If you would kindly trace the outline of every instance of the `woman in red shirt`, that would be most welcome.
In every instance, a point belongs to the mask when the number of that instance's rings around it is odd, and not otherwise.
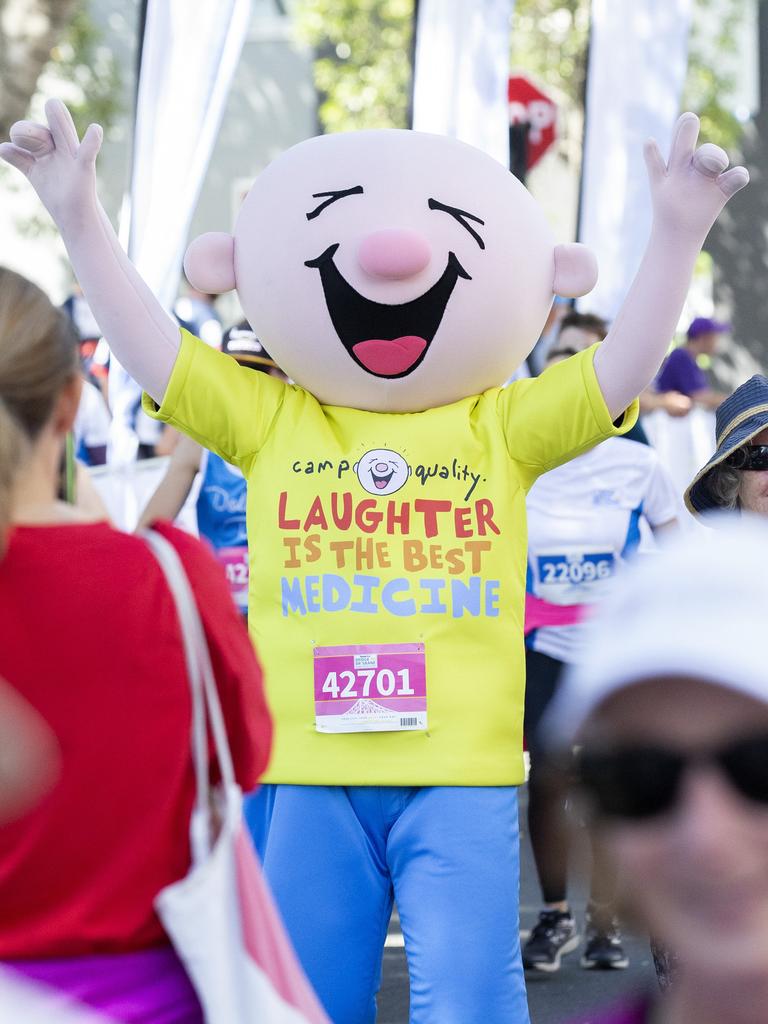
[[[56,500],[58,468],[66,433],[74,420],[80,392],[76,339],[66,321],[39,289],[13,272],[0,267],[0,673],[35,708],[57,737],[61,752],[59,781],[34,808],[0,830],[0,960],[31,978],[44,981],[120,1021],[183,1024],[202,1021],[200,1006],[154,911],[152,901],[161,888],[185,875],[190,863],[188,828],[195,790],[190,752],[191,705],[179,625],[165,576],[144,541],[83,517],[75,508]],[[265,767],[272,733],[258,664],[219,567],[198,541],[165,524],[157,528],[175,547],[184,564],[203,619],[225,716],[238,781],[245,791],[253,788]]]

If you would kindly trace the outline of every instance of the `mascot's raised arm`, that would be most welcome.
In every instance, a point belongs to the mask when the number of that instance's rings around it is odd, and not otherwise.
[[[749,178],[715,146],[696,147],[699,120],[691,113],[680,117],[666,164],[652,142],[646,150],[654,219],[644,260],[606,342],[555,365],[540,377],[501,387],[536,342],[555,295],[582,296],[596,283],[596,261],[582,245],[558,245],[534,199],[506,169],[479,151],[448,138],[397,130],[330,135],[305,141],[284,153],[255,180],[231,234],[207,234],[191,244],[185,263],[189,280],[207,293],[236,289],[247,319],[294,385],[249,371],[180,329],[160,307],[122,251],[96,197],[95,164],[102,132],[91,125],[81,143],[63,104],[47,104],[48,126],[18,123],[0,154],[27,176],[59,227],[87,301],[118,359],[148,392],[144,407],[241,468],[248,480],[249,625],[265,668],[276,733],[267,783],[248,803],[250,827],[299,955],[334,1023],[373,1022],[383,942],[395,894],[411,973],[411,1022],[422,1024],[482,1020],[487,1024],[525,1024],[528,1018],[518,935],[517,785],[522,782],[523,628],[526,555],[525,494],[540,474],[633,425],[636,395],[653,379],[675,329],[697,254],[720,209]]]
[[[528,192],[497,163],[472,148],[447,138],[394,130],[324,136],[299,144],[281,156],[257,179],[240,214],[234,236],[210,233],[193,243],[186,262],[200,287],[214,293],[236,288],[245,313],[291,377],[324,402],[380,411],[416,411],[479,392],[506,379],[532,349],[554,294],[573,298],[592,290],[598,272],[592,255],[580,245],[556,245],[543,215]],[[81,143],[65,105],[53,99],[46,106],[49,127],[27,122],[15,123],[0,155],[26,175],[59,228],[75,270],[98,321],[117,356],[156,401],[161,401],[179,345],[178,324],[161,309],[125,256],[96,197],[95,161],[103,139],[100,127],[91,124]],[[627,299],[596,360],[598,379],[610,410],[616,414],[651,381],[674,332],[694,262],[708,232],[727,200],[749,181],[744,167],[729,169],[727,155],[716,145],[696,148],[698,117],[687,112],[678,121],[667,165],[652,140],[645,148],[655,216],[646,255]]]

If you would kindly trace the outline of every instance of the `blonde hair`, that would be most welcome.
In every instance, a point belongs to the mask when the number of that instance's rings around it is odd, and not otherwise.
[[[64,387],[78,371],[78,354],[76,333],[66,315],[56,308],[39,288],[20,275],[0,266],[0,557],[4,551],[6,533],[10,522],[12,494],[16,478],[31,444],[51,417],[57,398]]]

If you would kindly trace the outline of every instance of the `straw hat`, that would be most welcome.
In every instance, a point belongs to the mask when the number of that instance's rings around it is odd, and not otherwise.
[[[717,449],[712,457],[698,473],[684,494],[685,505],[691,513],[698,516],[716,510],[720,507],[714,498],[708,485],[708,479],[713,469],[723,462],[740,447],[750,442],[755,436],[768,427],[768,378],[761,375],[754,375],[719,406],[716,412],[716,439]]]

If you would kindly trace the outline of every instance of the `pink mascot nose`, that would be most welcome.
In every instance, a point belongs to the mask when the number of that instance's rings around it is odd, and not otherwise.
[[[377,473],[382,474],[386,473],[387,469],[390,467],[385,463],[378,463],[375,467]]]
[[[431,253],[429,245],[425,238],[413,231],[405,229],[384,229],[369,235],[363,239],[358,250],[358,259],[363,269],[371,276],[392,279],[403,279],[413,276],[425,268],[430,261]]]

